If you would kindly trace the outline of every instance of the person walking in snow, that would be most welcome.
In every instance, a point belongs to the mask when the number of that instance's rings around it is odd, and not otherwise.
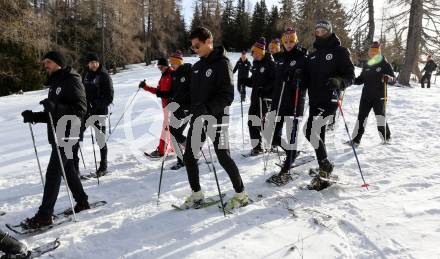
[[[77,212],[89,209],[88,197],[84,191],[78,172],[76,170],[74,158],[78,154],[79,142],[73,145],[72,150],[67,150],[65,147],[56,145],[55,137],[58,139],[65,139],[78,138],[78,136],[71,136],[71,127],[67,126],[66,130],[62,132],[58,132],[57,136],[53,136],[49,113],[53,119],[54,129],[57,129],[57,125],[60,119],[66,115],[75,116],[82,121],[87,111],[87,103],[85,89],[81,81],[80,75],[70,67],[65,66],[63,57],[59,52],[51,51],[43,56],[42,62],[48,74],[48,79],[45,85],[49,87],[48,97],[40,102],[44,107],[44,111],[40,112],[33,112],[29,110],[21,112],[25,123],[46,123],[48,128],[48,139],[52,149],[49,162],[46,173],[46,178],[42,203],[38,211],[34,217],[26,219],[23,224],[30,228],[38,228],[53,224],[53,217],[54,207],[58,196],[62,175],[61,162],[64,168],[67,179],[66,180],[76,202],[74,209]],[[59,161],[57,148],[59,150],[62,161]],[[68,157],[70,151],[73,153],[73,157]]]
[[[303,116],[306,91],[303,78],[303,72],[307,54],[307,50],[299,46],[297,34],[294,29],[289,27],[285,31],[282,36],[282,44],[283,52],[280,52],[275,71],[275,85],[272,98],[273,102],[271,110],[276,111],[280,103],[280,109],[277,116],[281,117],[280,121],[275,124],[273,145],[281,145],[282,128],[285,118],[289,118],[293,120],[292,128],[290,134],[290,143],[293,147],[286,149],[286,159],[280,172],[270,178],[271,180],[285,183],[290,179],[289,170],[297,155],[296,145],[298,133],[299,119]]]
[[[95,53],[90,53],[86,55],[87,69],[83,78],[83,83],[86,91],[87,105],[88,110],[84,122],[91,116],[103,116],[107,117],[109,113],[109,105],[113,102],[114,92],[112,79],[104,67],[100,63],[99,56]],[[94,132],[100,149],[100,164],[96,174],[99,177],[103,176],[107,174],[107,158],[108,150],[106,142],[105,144],[106,134],[106,128],[105,124],[102,125],[98,120],[93,123],[99,132]],[[79,158],[75,165],[78,166]]]
[[[161,100],[163,116],[163,120],[161,134],[158,147],[157,146],[156,150],[150,153],[144,152],[147,157],[155,158],[159,158],[164,156],[166,151],[165,148],[169,149],[169,112],[166,107],[169,103],[169,99],[165,97],[161,97],[161,93],[170,91],[172,84],[172,78],[171,73],[175,70],[169,66],[168,60],[165,58],[160,58],[158,61],[157,66],[162,74],[157,87],[152,87],[148,85],[145,81],[140,81],[139,87],[153,94],[156,94]]]
[[[424,85],[427,80],[427,88],[430,88],[431,84],[431,77],[433,72],[436,71],[437,67],[437,65],[432,58],[432,55],[428,55],[426,64],[422,71],[423,72],[424,70],[425,74],[422,76],[421,81],[421,87],[424,88]]]
[[[348,49],[342,46],[340,40],[332,30],[332,26],[330,22],[326,21],[319,21],[315,27],[315,41],[313,45],[316,51],[310,54],[306,60],[304,74],[306,86],[308,87],[309,105],[309,117],[306,126],[306,137],[312,145],[314,147],[319,166],[319,174],[321,177],[328,178],[332,172],[334,165],[329,161],[325,144],[326,126],[327,122],[332,119],[338,107],[338,100],[341,91],[353,84],[355,77],[354,70],[354,66],[350,58],[350,53]],[[315,177],[309,187],[318,190],[328,187],[328,182],[321,181],[319,177]],[[319,119],[324,119],[324,123],[320,123]]]
[[[249,78],[249,73],[251,69],[252,66],[250,62],[247,57],[247,51],[243,50],[240,58],[237,62],[233,70],[234,75],[238,70],[238,74],[237,89],[240,94],[241,99],[242,103],[246,101],[246,86],[242,84],[238,83]]]
[[[252,141],[258,140],[257,144],[252,148],[250,155],[255,156],[264,153],[262,133],[264,125],[264,119],[271,101],[274,81],[275,77],[275,63],[270,53],[266,51],[266,43],[264,38],[260,38],[255,43],[252,48],[253,63],[252,70],[252,74],[251,78],[247,80],[243,80],[240,82],[252,88],[250,107],[248,113],[248,124],[250,137]]]
[[[393,84],[395,81],[395,77],[393,69],[385,57],[381,54],[380,43],[376,41],[374,41],[371,46],[368,53],[370,60],[365,64],[361,73],[355,80],[354,84],[359,85],[364,84],[360,101],[358,117],[355,128],[352,141],[355,146],[359,146],[363,135],[365,131],[366,122],[371,109],[373,109],[377,119],[378,125],[378,130],[383,141],[387,142],[391,139],[391,135],[388,124],[385,120],[386,97],[385,94],[386,90],[385,88],[388,83]],[[352,145],[349,141],[346,143]],[[386,122],[386,128],[384,125]]]
[[[185,149],[184,160],[192,193],[180,207],[185,209],[192,208],[199,208],[203,207],[204,197],[200,184],[198,163],[195,157],[199,152],[202,144],[205,140],[203,133],[205,129],[208,137],[212,139],[216,155],[220,164],[228,174],[236,193],[227,203],[227,209],[230,209],[248,205],[248,196],[245,191],[244,185],[237,166],[230,156],[228,137],[229,117],[227,116],[228,108],[234,100],[234,91],[232,67],[223,47],[213,47],[213,37],[211,32],[207,29],[203,27],[197,27],[190,34],[190,38],[193,50],[201,59],[193,65],[191,80],[191,112],[193,116],[191,119]]]

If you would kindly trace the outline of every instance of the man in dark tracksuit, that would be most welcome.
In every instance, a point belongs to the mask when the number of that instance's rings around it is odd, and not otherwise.
[[[223,47],[213,48],[213,38],[211,32],[207,29],[203,27],[198,27],[191,32],[190,37],[192,48],[201,59],[193,65],[192,69],[191,84],[191,112],[193,116],[190,123],[184,156],[184,160],[192,193],[181,206],[183,208],[200,208],[203,204],[204,199],[199,180],[199,170],[196,158],[200,149],[204,139],[201,133],[204,124],[207,130],[207,134],[213,141],[215,151],[220,164],[228,174],[236,193],[233,197],[227,204],[230,210],[236,207],[245,206],[248,204],[248,196],[244,190],[244,186],[238,169],[235,163],[230,156],[228,141],[228,129],[229,119],[226,113],[228,107],[232,102],[234,98],[234,92],[232,68],[228,59],[225,55],[225,51]]]
[[[316,50],[308,56],[305,66],[305,78],[308,89],[309,101],[309,116],[306,127],[306,137],[311,143],[315,150],[319,166],[319,172],[322,177],[329,177],[333,169],[333,164],[328,160],[325,142],[326,124],[334,115],[338,106],[337,102],[339,97],[340,91],[353,84],[355,76],[354,71],[354,66],[350,58],[350,53],[346,48],[341,46],[341,43],[337,36],[333,33],[331,24],[327,21],[319,21],[315,28],[315,35],[316,39],[313,45]],[[319,178],[315,178],[311,185],[315,185],[319,191],[320,187],[327,187],[324,183],[321,186]],[[316,117],[323,118],[323,121],[316,121]]]
[[[100,64],[98,55],[94,53],[89,53],[86,58],[88,66],[83,79],[83,82],[86,92],[88,112],[85,121],[91,116],[108,116],[109,111],[108,107],[113,102],[114,92],[112,80],[104,67]],[[107,155],[108,151],[105,136],[106,132],[106,128],[105,124],[101,125],[99,121],[95,121],[94,124],[100,133],[96,132],[95,134],[98,145],[100,148],[100,156],[101,158],[99,167],[96,173],[97,176],[104,176],[107,172]]]
[[[185,145],[186,138],[183,133],[189,122],[185,118],[191,114],[189,113],[190,107],[190,92],[192,65],[188,63],[184,64],[183,61],[183,54],[179,51],[177,51],[170,56],[169,61],[174,71],[171,72],[172,82],[170,91],[165,91],[157,90],[156,95],[161,98],[167,98],[169,101],[169,105],[172,103],[179,105],[171,114],[170,119],[170,131],[172,138],[173,148],[175,151],[180,153],[179,155],[183,155],[181,147],[178,145]],[[177,170],[184,166],[183,160],[178,155],[177,159],[177,164],[171,167],[172,170]]]
[[[62,174],[61,166],[57,153],[57,148],[59,148],[67,179],[66,179],[70,189],[76,202],[75,211],[78,212],[89,208],[88,197],[84,191],[72,157],[66,157],[70,152],[62,147],[57,147],[55,142],[49,117],[49,112],[52,116],[55,129],[59,120],[65,115],[72,115],[82,120],[86,113],[87,107],[85,90],[79,74],[69,67],[64,67],[63,57],[58,52],[50,51],[43,58],[43,63],[45,68],[49,75],[48,80],[46,84],[49,88],[48,98],[40,102],[44,107],[44,112],[34,112],[27,110],[22,113],[25,123],[47,123],[48,131],[48,138],[49,142],[52,146],[52,150],[46,174],[46,179],[42,203],[36,215],[32,218],[28,218],[24,223],[30,228],[37,228],[53,224],[52,216],[59,191]],[[71,129],[68,124],[64,133],[57,133],[59,139],[74,138],[78,139],[79,136],[72,136]],[[78,142],[72,147],[73,157],[77,156],[79,146]]]
[[[275,125],[273,144],[280,145],[284,120],[287,118],[293,119],[292,130],[290,134],[290,143],[294,148],[288,148],[286,152],[286,159],[279,174],[270,178],[279,182],[289,180],[285,177],[289,177],[287,174],[296,157],[297,153],[296,149],[299,123],[299,117],[303,117],[306,91],[302,74],[306,60],[307,51],[299,46],[296,31],[292,28],[287,28],[282,37],[283,49],[285,51],[279,53],[278,60],[276,63],[275,76],[275,85],[272,98],[273,102],[272,107],[273,115],[279,107],[278,116],[282,118]]]
[[[238,70],[238,78],[237,89],[240,94],[241,100],[243,103],[246,99],[246,90],[245,85],[239,83],[240,81],[247,80],[249,77],[249,73],[252,66],[246,55],[247,54],[246,50],[243,50],[240,58],[237,62],[233,70],[234,75]]]
[[[378,121],[378,130],[381,135],[382,140],[387,143],[390,139],[391,135],[387,122],[386,125],[386,135],[385,132],[384,122],[386,105],[385,94],[385,83],[394,83],[394,72],[391,65],[387,61],[385,57],[381,54],[379,42],[373,42],[373,43],[369,51],[370,61],[365,64],[361,73],[355,80],[356,85],[364,84],[359,109],[358,119],[354,130],[353,145],[358,146],[365,131],[365,124],[371,109],[373,109]]]
[[[253,147],[250,155],[253,156],[258,155],[264,152],[263,146],[262,131],[265,116],[268,111],[268,102],[271,102],[273,87],[275,76],[275,63],[270,53],[265,51],[265,42],[263,39],[259,39],[252,48],[252,54],[254,59],[252,69],[252,74],[251,78],[242,82],[246,85],[252,88],[250,107],[248,113],[248,124],[250,137],[251,141],[259,140],[258,141],[257,145]]]
[[[431,82],[431,76],[433,72],[437,69],[437,64],[433,61],[432,56],[433,55],[428,55],[428,59],[426,64],[422,71],[422,72],[425,71],[425,74],[422,76],[421,81],[421,87],[424,88],[424,84],[427,79],[427,88],[430,88]]]

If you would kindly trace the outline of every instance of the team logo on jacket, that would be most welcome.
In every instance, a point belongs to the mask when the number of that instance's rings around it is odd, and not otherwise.
[[[292,67],[296,65],[296,61],[294,59],[292,62],[291,60],[290,66]]]
[[[61,87],[58,87],[56,90],[56,95],[60,95],[59,94],[61,91]]]
[[[181,83],[184,83],[186,80],[185,76],[184,78],[183,76],[180,80]]]
[[[206,72],[206,77],[208,77],[209,78],[212,74],[213,70],[212,72],[212,69],[208,69]]]
[[[331,54],[327,54],[326,56],[326,60],[330,61],[331,60],[333,59],[333,55]]]
[[[265,67],[261,67],[260,69],[260,73],[264,73],[265,71]]]
[[[380,72],[381,71],[381,67],[377,67],[379,68],[376,68],[376,72]]]
[[[195,70],[194,73],[197,74],[198,74],[199,70]]]

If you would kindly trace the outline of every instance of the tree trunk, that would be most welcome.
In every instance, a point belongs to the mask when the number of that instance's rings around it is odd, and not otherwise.
[[[368,24],[369,29],[368,34],[366,40],[367,47],[369,48],[369,46],[372,42],[374,38],[375,33],[375,29],[374,10],[374,0],[368,0]]]
[[[418,59],[419,53],[419,48],[421,41],[422,37],[421,33],[422,33],[423,7],[423,0],[412,0],[411,4],[409,24],[406,50],[405,53],[405,59],[404,64],[398,78],[399,83],[406,86],[410,86],[410,77],[414,67]]]

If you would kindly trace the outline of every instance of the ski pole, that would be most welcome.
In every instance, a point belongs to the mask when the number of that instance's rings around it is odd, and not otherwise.
[[[83,164],[85,170],[87,170],[86,167],[83,154],[80,143],[79,145],[79,149]]]
[[[29,127],[33,143],[35,153],[38,166],[40,174],[42,185],[44,190],[45,184],[44,179],[42,171],[41,166],[39,159],[38,153],[37,151],[35,139],[33,130],[32,125],[33,124],[29,123]]]
[[[284,91],[285,85],[285,81],[283,81],[282,87],[278,104],[275,116],[275,120],[274,122],[276,126],[276,123],[279,111],[281,106],[282,98]],[[267,154],[265,154],[263,162],[264,166],[264,175],[266,172],[268,161],[269,156],[270,152],[267,152]],[[270,143],[271,143],[275,133],[275,128],[274,128],[271,134],[271,138],[269,139]]]
[[[162,159],[161,166],[160,176],[159,183],[158,191],[157,202],[157,206],[159,205],[161,189],[162,180],[164,168],[164,164],[169,152],[168,151],[168,141],[170,137],[169,129],[168,127],[168,131],[167,128],[164,130],[167,130],[168,134],[165,139],[165,153]]]
[[[384,143],[387,143],[387,120],[386,115],[387,97],[387,88],[388,84],[387,80],[384,80],[384,103],[383,107],[384,113]]]
[[[244,126],[243,109],[243,100],[241,96],[240,96],[241,112],[241,118],[242,134],[242,148],[243,152],[245,148],[244,137]],[[243,86],[244,85],[241,85],[241,89]],[[241,90],[242,92],[242,89]]]
[[[118,120],[114,128],[113,129],[112,131],[110,128],[109,133],[109,135],[106,141],[107,143],[118,126],[120,122],[124,116],[126,112],[131,105],[134,100],[139,92],[141,88],[138,88],[137,92],[135,94],[129,103],[119,119]]]
[[[208,150],[210,157],[213,168],[213,170],[217,186],[219,194],[220,201],[222,205],[222,209],[225,217],[226,217],[225,204],[224,204],[222,195],[219,183],[218,178],[216,171],[216,169],[214,163],[213,158],[210,147],[209,138],[207,135],[207,140]]]
[[[209,171],[212,172],[211,168],[207,159],[203,151],[203,149],[201,149],[201,153],[204,158],[205,162],[208,167]]]
[[[73,214],[73,219],[75,223],[77,221],[72,198],[68,184],[64,166],[61,156],[57,137],[53,120],[51,113],[52,112],[47,111],[47,112],[49,116],[49,120],[53,137],[54,139],[55,144],[55,148],[57,152],[58,160],[59,158],[60,169],[61,169],[66,188],[67,194],[69,198],[71,207]]]
[[[99,174],[97,164],[96,153],[95,148],[95,144],[93,132],[92,127],[90,128],[91,136],[91,137],[93,149],[94,158],[95,166],[96,173],[98,185],[100,185]]]
[[[265,150],[265,145],[263,132],[264,130],[263,116],[263,112],[262,105],[263,105],[262,101],[262,97],[260,95],[259,100],[259,104],[260,120],[260,133],[261,139],[262,149]]]
[[[348,135],[349,139],[354,155],[356,159],[359,171],[364,184],[360,187],[365,187],[368,191],[368,188],[369,184],[367,184],[364,178],[360,163],[355,147],[350,134],[349,131],[342,108],[341,104],[338,97],[338,102],[337,102],[340,113],[343,119],[347,135]],[[336,94],[337,96],[337,93]]]

